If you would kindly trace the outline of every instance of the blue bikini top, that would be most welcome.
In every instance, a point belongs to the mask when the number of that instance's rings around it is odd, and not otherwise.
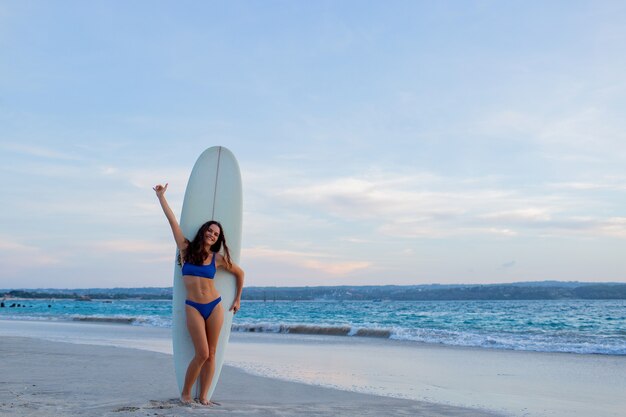
[[[216,271],[215,261],[216,253],[213,253],[212,260],[209,265],[197,265],[188,263],[184,263],[182,267],[182,274],[183,276],[187,275],[201,277],[209,279],[214,279]]]

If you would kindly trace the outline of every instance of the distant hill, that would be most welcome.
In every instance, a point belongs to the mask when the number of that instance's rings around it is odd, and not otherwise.
[[[0,295],[4,294],[6,296],[22,298],[39,298],[72,299],[84,296],[94,299],[172,299],[172,287],[145,287],[143,288],[100,288],[78,289],[54,289],[50,288],[44,289],[0,289]]]
[[[475,285],[467,284],[443,285],[436,284],[407,286],[390,285],[382,286],[331,286],[299,287],[245,287],[242,296],[243,300],[292,300],[296,301],[311,300],[395,300],[418,301],[451,300],[548,300],[571,299],[626,299],[626,283],[597,283],[545,281],[541,282],[525,282],[506,284]],[[141,288],[48,289],[8,289],[0,290],[0,294],[10,297],[29,298],[63,298],[70,299],[85,296],[95,299],[172,299],[172,287],[147,287]]]
[[[321,287],[252,287],[244,288],[242,298],[252,300],[378,300],[430,301],[439,300],[539,300],[562,299],[626,299],[626,284],[618,283],[568,283],[551,282],[544,285],[533,283],[500,284],[484,285],[429,285],[407,286],[355,286]]]

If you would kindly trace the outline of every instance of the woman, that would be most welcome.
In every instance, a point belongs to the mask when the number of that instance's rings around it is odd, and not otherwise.
[[[168,184],[153,187],[171,227],[179,252],[179,262],[182,266],[182,271],[187,297],[185,304],[187,326],[195,349],[195,356],[188,365],[181,397],[183,403],[188,404],[192,402],[191,389],[196,380],[200,375],[200,393],[199,402],[204,405],[213,404],[206,398],[215,370],[215,354],[224,314],[220,296],[214,285],[213,280],[217,268],[222,268],[236,276],[237,288],[235,299],[229,310],[235,313],[240,309],[240,301],[244,278],[244,271],[232,261],[220,223],[212,220],[202,225],[192,242],[185,238],[175,217],[165,197]],[[223,255],[219,253],[223,248]]]

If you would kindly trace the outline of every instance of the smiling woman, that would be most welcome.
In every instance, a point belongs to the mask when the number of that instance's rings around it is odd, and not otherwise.
[[[235,313],[239,310],[244,276],[243,270],[231,260],[222,225],[214,220],[206,222],[198,229],[193,240],[189,241],[183,234],[180,226],[165,197],[168,184],[164,185],[157,185],[153,188],[171,227],[179,252],[178,264],[182,266],[182,278],[186,291],[185,310],[187,329],[192,340],[195,353],[188,365],[181,394],[181,401],[187,404],[193,401],[191,390],[199,377],[200,385],[198,400],[202,405],[211,405],[209,394],[216,368],[216,352],[224,319],[224,311],[221,303],[222,299],[214,283],[217,268],[221,268],[236,276],[237,286],[236,296],[229,310]]]

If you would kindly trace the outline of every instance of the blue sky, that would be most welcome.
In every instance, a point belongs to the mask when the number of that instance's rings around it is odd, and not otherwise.
[[[552,279],[626,282],[626,210],[626,54],[626,5],[622,2],[459,1],[317,2],[0,1],[0,170],[3,180],[0,220],[0,288],[169,286],[172,280],[174,243],[151,186],[169,181],[168,199],[178,215],[187,179],[196,158],[207,146],[224,145],[239,158],[244,184],[244,225],[242,261],[249,285],[355,285],[446,283],[493,283]]]

